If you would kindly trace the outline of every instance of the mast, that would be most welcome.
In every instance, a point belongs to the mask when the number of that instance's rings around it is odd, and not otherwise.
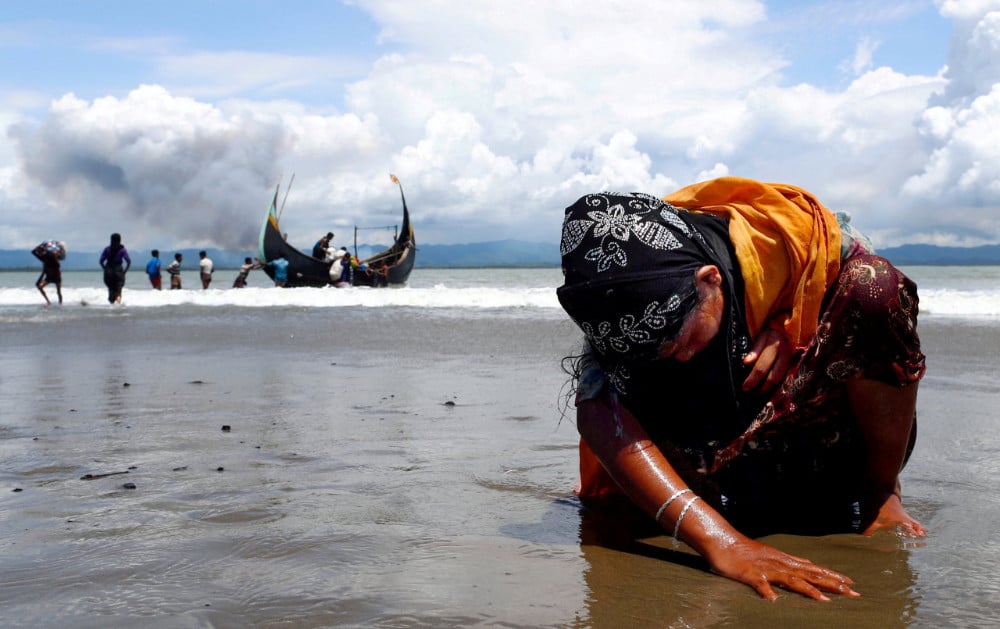
[[[294,181],[295,174],[293,173],[290,179],[289,185],[286,189],[286,193],[285,194],[280,208],[278,212],[278,220],[280,221],[281,214],[283,213],[283,209],[292,185]],[[279,184],[280,187],[280,181]]]

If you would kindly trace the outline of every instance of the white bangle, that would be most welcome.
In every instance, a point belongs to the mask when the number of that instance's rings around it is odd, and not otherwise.
[[[699,498],[698,496],[693,496],[689,501],[682,510],[679,515],[676,521],[674,530],[673,535],[674,540],[676,541],[682,521],[689,509]]]
[[[658,524],[662,515],[669,505],[682,495],[686,493],[693,493],[691,489],[687,488],[676,491],[659,507],[654,519]]]

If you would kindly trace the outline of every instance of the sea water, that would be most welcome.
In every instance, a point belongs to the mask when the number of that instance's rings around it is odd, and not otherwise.
[[[514,268],[426,269],[416,268],[406,285],[387,290],[364,288],[275,288],[263,272],[255,271],[250,274],[247,288],[235,290],[230,288],[237,271],[218,270],[210,289],[202,291],[196,273],[189,273],[183,290],[152,291],[142,270],[129,272],[123,296],[125,306],[137,309],[172,307],[173,316],[199,312],[212,307],[252,308],[289,307],[321,309],[347,307],[382,308],[415,308],[427,314],[474,316],[478,312],[502,313],[523,318],[564,318],[554,290],[563,282],[559,268]],[[921,316],[985,319],[1000,318],[1000,266],[916,266],[902,268],[918,284]],[[38,274],[22,271],[0,272],[0,320],[30,316],[44,301],[33,286]],[[107,296],[100,271],[73,271],[63,273],[64,316],[72,316],[84,307],[108,307]],[[55,290],[51,286],[46,288],[51,300],[55,301]]]
[[[905,267],[920,288],[921,331],[929,372],[921,384],[918,444],[902,477],[904,502],[929,531],[927,540],[899,540],[891,535],[774,536],[766,542],[852,576],[864,598],[820,604],[784,592],[776,606],[763,602],[749,588],[709,573],[699,561],[662,538],[622,546],[573,498],[578,440],[559,360],[579,348],[580,334],[557,304],[560,269],[415,269],[407,286],[393,289],[276,288],[257,270],[246,289],[230,289],[236,270],[218,270],[210,290],[202,290],[194,271],[184,274],[184,291],[152,291],[141,269],[129,273],[122,306],[110,306],[99,271],[64,273],[64,305],[43,308],[33,272],[0,273],[0,627],[491,626],[772,627],[776,626],[991,627],[1000,611],[995,527],[1000,515],[995,357],[1000,351],[1000,267]]]
[[[472,312],[480,310],[498,310],[517,311],[529,316],[562,316],[554,290],[561,280],[560,269],[418,269],[413,272],[407,285],[388,289],[352,288],[276,288],[262,271],[250,273],[247,289],[230,289],[237,271],[217,271],[211,287],[204,291],[194,273],[184,278],[185,286],[182,290],[152,290],[143,272],[129,272],[122,302],[128,307],[138,309],[174,307],[175,312],[193,312],[214,307],[259,308],[279,307],[324,308],[352,307],[383,308],[414,307],[430,312],[460,309]],[[37,274],[23,272],[0,272],[0,317],[23,317],[45,302],[34,286]],[[63,272],[63,308],[72,311],[85,307],[108,307],[107,294],[100,272]],[[56,301],[55,287],[49,286],[46,290],[51,300]]]

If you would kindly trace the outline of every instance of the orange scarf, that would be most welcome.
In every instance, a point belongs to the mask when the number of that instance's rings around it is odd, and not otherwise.
[[[745,283],[746,314],[750,334],[755,338],[766,325],[780,326],[797,347],[807,347],[815,332],[825,292],[839,274],[841,235],[835,216],[807,191],[788,184],[764,183],[739,177],[724,177],[691,185],[666,196],[664,200],[678,207],[728,218],[730,235]]]

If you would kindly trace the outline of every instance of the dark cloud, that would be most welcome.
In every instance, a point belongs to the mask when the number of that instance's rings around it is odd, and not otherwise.
[[[123,100],[101,99],[89,105],[68,97],[56,105],[41,123],[12,125],[9,134],[19,147],[24,173],[51,196],[75,207],[88,207],[98,221],[131,224],[133,233],[155,231],[160,242],[201,243],[230,248],[254,248],[268,189],[272,187],[280,170],[278,165],[287,149],[288,137],[278,118],[242,113],[228,117],[212,107],[186,99],[176,99],[159,87],[142,87]]]

